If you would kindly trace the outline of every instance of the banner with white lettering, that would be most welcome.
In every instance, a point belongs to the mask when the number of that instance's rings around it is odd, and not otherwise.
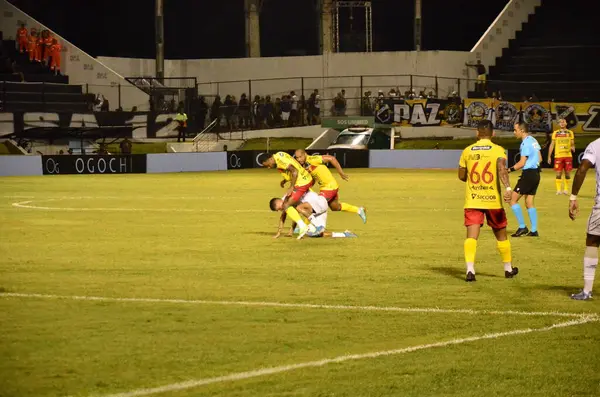
[[[378,106],[375,112],[375,122],[381,124],[423,126],[434,126],[458,124],[462,121],[462,117],[461,102],[448,99],[424,99],[406,100],[395,98],[385,98]]]
[[[78,174],[112,174],[135,173],[146,173],[146,154],[138,154],[136,155],[46,155],[42,156],[43,175]]]
[[[167,113],[141,112],[115,112],[74,113],[70,112],[0,112],[0,136],[17,138],[23,134],[27,135],[27,131],[40,128],[61,129],[78,129],[82,132],[86,130],[103,131],[107,136],[111,136],[111,129],[118,128],[120,136],[131,138],[155,138],[176,137],[177,133],[174,122],[175,114]]]

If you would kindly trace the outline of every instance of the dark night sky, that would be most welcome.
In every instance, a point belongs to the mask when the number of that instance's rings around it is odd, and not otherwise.
[[[155,57],[154,30],[154,0],[9,0],[14,4],[92,55],[151,58]],[[164,0],[165,24],[165,59],[229,58],[245,56],[244,34],[245,30],[243,0]],[[423,50],[470,50],[505,5],[508,0],[486,0],[484,8],[478,0],[436,0],[423,2]],[[267,0],[261,14],[261,51],[263,56],[314,55],[318,54],[317,15],[314,9],[315,0]],[[414,0],[373,0],[373,51],[413,51],[413,28]],[[342,37],[342,49],[351,50],[352,37],[364,38],[364,11],[355,8],[352,32],[348,10],[340,14],[340,26]]]

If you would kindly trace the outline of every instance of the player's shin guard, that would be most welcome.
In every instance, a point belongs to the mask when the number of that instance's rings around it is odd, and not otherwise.
[[[467,238],[464,242],[464,255],[467,268],[467,272],[471,272],[475,275],[474,265],[477,247],[477,240],[473,238]]]
[[[341,211],[356,213],[360,212],[359,211],[359,207],[354,206],[347,203],[343,203],[342,201],[341,206]]]
[[[306,225],[305,223],[298,212],[295,208],[291,206],[287,208],[286,213],[290,218],[293,221],[301,228],[305,227]]]
[[[525,224],[524,217],[521,207],[521,206],[517,203],[510,207],[511,208],[514,214],[517,219],[519,226],[519,228],[526,228]]]
[[[531,232],[536,232],[537,230],[537,220],[538,222],[537,213],[537,209],[535,208],[529,208],[527,209],[531,224]]]
[[[559,177],[558,176],[555,180],[556,191],[559,193],[562,192],[562,179]]]
[[[512,271],[512,265],[511,244],[508,239],[503,241],[497,241],[497,248],[501,256],[502,261],[504,265],[504,270],[510,272]]]
[[[595,276],[595,272],[597,267],[598,261],[598,248],[589,246],[585,248],[584,261],[584,292],[589,293],[592,291]]]

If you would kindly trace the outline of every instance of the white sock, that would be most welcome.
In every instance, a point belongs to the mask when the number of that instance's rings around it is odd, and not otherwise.
[[[467,267],[467,273],[469,272],[473,272],[471,273],[475,274],[474,263],[472,262],[468,262],[466,263]]]
[[[299,220],[297,223],[297,225],[299,229],[303,229],[304,228],[308,226],[302,221],[304,220]]]
[[[332,232],[332,237],[335,238],[342,238],[346,237],[345,234],[346,233],[340,232]]]
[[[504,263],[504,270],[508,272],[511,272],[512,270],[512,265],[509,261],[508,263]]]
[[[585,250],[584,259],[584,292],[589,293],[592,291],[595,275],[596,268],[598,263],[598,247],[591,247],[587,246]]]

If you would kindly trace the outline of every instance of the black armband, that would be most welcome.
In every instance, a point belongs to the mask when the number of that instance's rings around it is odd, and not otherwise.
[[[510,167],[509,170],[508,168],[509,172],[514,172],[515,170],[514,166]]]

